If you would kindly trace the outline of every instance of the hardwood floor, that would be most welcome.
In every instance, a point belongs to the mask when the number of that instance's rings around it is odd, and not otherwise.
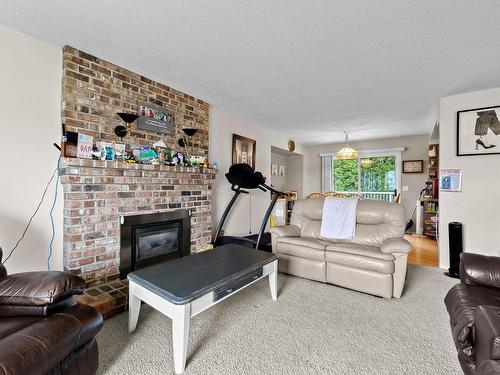
[[[437,267],[439,266],[439,254],[437,241],[433,239],[426,237],[421,237],[413,235],[406,235],[405,238],[414,245],[414,250],[409,254],[408,261],[409,264],[423,265]]]

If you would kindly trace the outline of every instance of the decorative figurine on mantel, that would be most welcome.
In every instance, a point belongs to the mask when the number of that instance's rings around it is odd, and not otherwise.
[[[177,152],[172,159],[172,163],[177,166],[184,166],[186,161],[185,158],[184,154],[180,152]]]
[[[132,154],[135,160],[140,163],[147,164],[152,164],[157,163],[157,161],[158,157],[155,151],[149,146],[146,146],[142,147],[137,147],[133,149],[132,150]]]
[[[206,163],[206,159],[204,156],[196,155],[191,155],[189,159],[189,164],[190,162],[191,167],[199,168],[203,168],[204,167]]]
[[[173,152],[163,140],[164,139],[160,139],[160,140],[154,143],[153,144],[153,148],[154,147],[158,156],[158,160],[160,164],[170,165],[174,164],[172,163],[173,157]]]

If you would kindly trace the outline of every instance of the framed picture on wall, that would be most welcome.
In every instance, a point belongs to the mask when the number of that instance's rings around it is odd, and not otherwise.
[[[248,164],[255,169],[256,142],[256,141],[233,133],[232,148],[232,164],[243,163]]]
[[[279,166],[278,173],[279,176],[285,176],[285,166],[280,164]]]
[[[271,175],[273,176],[277,176],[278,174],[278,164],[272,164],[271,167]]]
[[[404,161],[403,162],[403,173],[423,173],[424,169],[424,161],[422,160],[406,160]]]
[[[486,107],[460,111],[457,112],[457,156],[468,156],[494,154],[500,154],[500,123],[499,119],[500,111],[500,105],[493,107]]]
[[[462,169],[441,169],[440,174],[440,191],[460,192],[462,188]]]

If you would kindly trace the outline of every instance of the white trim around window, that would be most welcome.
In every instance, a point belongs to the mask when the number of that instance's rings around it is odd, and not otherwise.
[[[359,150],[358,153],[362,156],[366,156],[368,154],[376,156],[385,156],[381,154],[389,153],[393,153],[406,151],[406,147],[401,147],[387,148],[383,149],[363,150]],[[319,156],[322,157],[327,156],[331,156],[334,160],[335,158],[336,152],[332,152],[334,153],[320,153]]]

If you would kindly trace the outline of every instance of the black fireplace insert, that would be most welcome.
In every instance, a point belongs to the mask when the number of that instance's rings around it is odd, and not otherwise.
[[[120,236],[121,240],[120,259],[120,279],[126,278],[127,274],[135,270],[172,259],[190,254],[190,216],[188,210],[175,210],[177,211],[159,213],[129,216],[123,216],[121,219],[121,232]]]

